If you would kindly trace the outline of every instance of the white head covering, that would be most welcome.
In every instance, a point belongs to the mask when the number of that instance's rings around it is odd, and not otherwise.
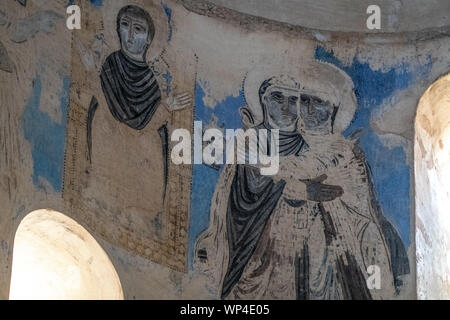
[[[274,85],[285,87],[316,96],[325,101],[329,101],[333,105],[339,108],[334,123],[334,133],[340,133],[348,127],[353,118],[356,108],[356,100],[353,83],[348,75],[338,68],[328,63],[314,61],[297,65],[293,65],[286,67],[270,65],[270,66],[265,65],[254,69],[248,72],[244,80],[244,94],[248,109],[252,112],[253,117],[256,124],[263,122],[263,110],[260,103],[259,90],[262,83],[266,80],[274,78]]]

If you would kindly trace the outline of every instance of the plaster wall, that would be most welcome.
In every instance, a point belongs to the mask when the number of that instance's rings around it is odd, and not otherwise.
[[[83,13],[82,30],[69,31],[65,26],[65,1],[27,1],[26,7],[13,0],[0,3],[0,40],[3,46],[1,58],[9,64],[0,71],[1,130],[0,199],[3,204],[0,218],[0,298],[8,298],[15,232],[23,218],[34,209],[50,208],[66,214],[88,230],[108,254],[121,281],[125,299],[168,298],[217,298],[220,288],[209,285],[209,278],[195,266],[195,246],[201,234],[211,226],[210,213],[213,197],[223,170],[202,165],[175,169],[168,181],[172,209],[166,207],[167,216],[154,214],[147,230],[133,215],[140,215],[139,207],[131,214],[120,206],[130,199],[120,194],[120,181],[133,189],[132,176],[159,174],[157,169],[147,169],[146,161],[153,159],[143,151],[151,147],[150,140],[120,126],[110,115],[99,80],[102,64],[108,55],[120,48],[115,22],[120,7],[133,3],[144,8],[154,17],[158,41],[150,48],[147,60],[163,66],[161,87],[172,89],[171,80],[181,90],[188,90],[194,98],[193,106],[179,113],[155,116],[163,122],[169,118],[169,130],[179,127],[189,128],[194,119],[202,121],[204,127],[242,128],[239,108],[247,106],[242,84],[250,72],[266,67],[281,73],[319,63],[335,68],[353,86],[356,108],[350,124],[340,134],[347,140],[358,141],[370,169],[375,197],[385,218],[394,228],[407,252],[409,272],[401,275],[397,293],[383,298],[416,298],[416,257],[414,163],[414,121],[418,101],[427,88],[439,77],[450,70],[450,47],[447,2],[435,2],[417,12],[401,3],[390,2],[391,11],[386,33],[365,33],[364,11],[352,20],[345,13],[350,6],[356,10],[363,4],[347,1],[340,9],[330,2],[302,2],[305,10],[293,11],[293,1],[275,11],[270,2],[228,2],[225,9],[222,2],[188,1],[114,1],[114,5],[103,1],[79,1]],[[93,121],[92,162],[86,157],[88,150],[86,138],[88,110],[93,95],[99,100],[98,112]],[[311,76],[300,74],[307,79],[316,79],[315,90],[326,90],[333,79],[324,71],[313,69]],[[135,188],[143,194],[136,199],[148,197],[146,180]],[[129,154],[137,164],[130,167],[120,161]],[[408,13],[429,17],[421,25]],[[317,20],[309,19],[323,5]],[[336,12],[337,18],[328,19],[330,11]],[[109,131],[119,143],[107,139]]]
[[[426,5],[420,0],[407,2],[399,1],[358,1],[346,0],[337,2],[332,0],[308,1],[289,0],[285,1],[263,1],[253,0],[249,1],[227,0],[213,0],[209,2],[241,12],[282,22],[321,30],[351,32],[368,32],[366,27],[367,9],[370,5],[380,6],[382,30],[374,30],[370,32],[395,32],[418,31],[431,28],[436,28],[448,26],[450,5],[445,1],[429,1]]]

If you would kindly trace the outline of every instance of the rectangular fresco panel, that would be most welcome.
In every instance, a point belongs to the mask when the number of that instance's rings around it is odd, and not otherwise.
[[[67,200],[75,216],[94,233],[113,243],[176,270],[185,271],[187,262],[187,231],[191,170],[189,165],[172,166],[169,157],[171,149],[170,134],[174,128],[192,130],[193,116],[192,99],[196,61],[195,56],[189,52],[179,52],[170,45],[169,17],[161,5],[147,2],[128,5],[122,0],[108,6],[108,12],[116,12],[114,17],[107,15],[101,6],[92,10],[91,4],[86,2],[81,8],[84,13],[82,31],[74,34],[73,41],[72,73],[63,198]],[[174,59],[181,56],[185,59]]]

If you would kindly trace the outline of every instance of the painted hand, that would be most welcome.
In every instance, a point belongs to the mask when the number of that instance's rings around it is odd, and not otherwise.
[[[192,95],[188,92],[182,92],[184,93],[174,95],[170,95],[167,99],[166,103],[170,111],[174,111],[181,110],[192,105],[192,100],[193,102]]]
[[[301,180],[306,184],[306,191],[308,200],[316,202],[323,202],[332,201],[339,197],[343,195],[344,191],[340,186],[336,186],[323,184],[321,183],[327,179],[327,175],[324,174],[314,179]]]

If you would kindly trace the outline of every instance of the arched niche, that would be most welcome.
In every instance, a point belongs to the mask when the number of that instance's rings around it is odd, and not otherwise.
[[[79,224],[64,214],[51,210],[44,209],[31,212],[21,222],[16,232],[14,244],[12,270],[10,290],[10,299],[20,299],[45,300],[49,299],[62,300],[120,300],[124,298],[119,278],[108,256],[93,237]]]
[[[450,299],[450,293],[450,74],[446,74],[433,83],[421,97],[416,114],[415,129],[414,161],[415,165],[415,197],[416,219],[416,250],[417,272],[417,295],[419,299]]]

